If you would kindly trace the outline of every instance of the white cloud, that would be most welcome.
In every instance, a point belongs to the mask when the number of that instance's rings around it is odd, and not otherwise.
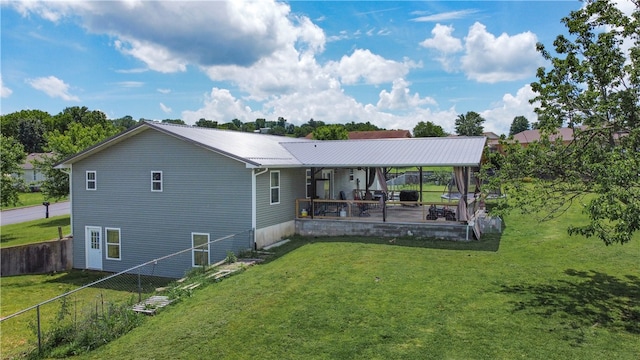
[[[144,42],[133,39],[126,39],[123,41],[118,40],[114,42],[115,48],[124,54],[132,56],[142,61],[152,70],[163,73],[182,72],[186,71],[187,63],[185,60],[170,53],[168,49],[163,46],[147,42]]]
[[[386,59],[378,55],[372,53],[367,49],[357,49],[349,56],[343,56],[339,62],[331,62],[327,65],[341,80],[343,84],[355,84],[361,81],[368,84],[378,84],[391,82],[396,79],[404,76],[408,73],[410,69],[420,67],[421,65],[407,59],[401,62]]]
[[[461,58],[462,67],[468,78],[481,82],[493,83],[503,81],[510,81],[522,79],[534,75],[537,68],[541,63],[542,59],[536,50],[537,36],[530,32],[526,32],[512,36],[503,33],[497,37],[487,31],[483,24],[477,22],[469,28],[468,34],[465,38],[465,44],[466,54]]]
[[[142,87],[144,84],[144,82],[134,81],[124,81],[116,83],[119,85],[119,86],[127,88],[135,88]]]
[[[167,94],[171,93],[171,89],[159,88],[157,90],[158,92],[163,94]]]
[[[172,111],[172,109],[164,104],[165,103],[160,102],[159,107],[160,105],[161,110],[165,113],[171,113]]]
[[[507,135],[513,119],[517,116],[525,116],[531,124],[537,121],[537,115],[534,111],[536,104],[530,104],[529,100],[535,97],[536,94],[532,90],[530,85],[527,84],[520,88],[515,95],[509,94],[505,94],[500,102],[499,102],[492,108],[479,113],[485,120],[484,127],[485,131],[491,131],[497,134],[503,134]]]
[[[410,20],[418,23],[419,22],[438,22],[465,18],[478,12],[477,10],[467,9],[469,10],[464,10],[447,12],[429,15],[421,16]]]
[[[313,48],[320,51],[326,42],[322,31],[308,26],[311,22],[308,18],[292,15],[288,4],[273,0],[251,1],[235,0],[231,1],[91,1],[66,2],[56,1],[32,2],[10,2],[9,4],[25,16],[35,14],[51,21],[57,21],[71,14],[90,32],[109,35],[117,39],[114,43],[119,50],[142,61],[151,69],[162,72],[173,72],[184,71],[187,64],[207,66],[235,64],[241,66],[248,66],[297,41],[299,46]]]
[[[451,35],[454,29],[453,26],[442,25],[438,23],[434,27],[431,32],[434,37],[426,39],[419,44],[426,48],[432,48],[444,53],[452,53],[461,51],[463,48],[462,43],[460,39],[456,38]]]
[[[80,99],[76,96],[69,94],[69,85],[62,80],[54,76],[50,76],[48,77],[43,77],[32,79],[27,79],[26,82],[36,89],[42,91],[52,98],[60,98],[66,101],[80,101]]]
[[[386,90],[382,90],[379,95],[379,100],[377,104],[377,107],[382,110],[395,110],[412,109],[420,106],[429,104],[432,105],[436,105],[435,99],[429,98],[421,98],[419,94],[417,93],[410,95],[410,91],[409,87],[410,83],[401,78],[394,80],[391,92],[387,92]]]
[[[228,122],[236,118],[244,122],[251,122],[258,118],[265,118],[265,115],[260,112],[254,111],[240,100],[237,99],[226,89],[213,88],[211,92],[205,95],[204,106],[200,109],[193,111],[188,110],[182,112],[182,119],[188,124],[195,124],[200,118],[212,119],[221,123]]]
[[[442,64],[444,69],[449,72],[454,71],[456,67],[455,62],[457,59],[450,55],[459,52],[463,50],[462,41],[459,39],[452,36],[454,30],[453,26],[442,25],[438,23],[434,27],[431,32],[433,36],[432,38],[428,38],[421,42],[420,45],[426,48],[434,49],[441,54],[436,59]]]
[[[13,91],[9,88],[4,85],[1,74],[0,75],[0,98],[4,98],[9,97],[12,93]]]

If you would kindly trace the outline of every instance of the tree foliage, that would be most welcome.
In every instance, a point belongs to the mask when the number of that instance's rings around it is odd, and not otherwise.
[[[41,189],[46,198],[57,199],[63,198],[69,194],[69,179],[67,174],[61,170],[54,168],[54,165],[62,160],[118,133],[119,129],[110,123],[89,125],[85,125],[75,122],[70,124],[67,130],[63,132],[57,130],[47,134],[48,148],[46,149],[54,154],[54,156],[44,158],[37,163],[37,167],[42,171],[46,179],[42,182]]]
[[[313,139],[318,140],[344,140],[348,139],[348,132],[342,124],[331,124],[316,128],[313,132]]]
[[[433,123],[429,121],[425,122],[421,121],[413,128],[413,137],[443,137],[447,135],[442,127]]]
[[[465,114],[461,114],[456,118],[455,122],[455,126],[456,134],[463,136],[479,136],[483,134],[483,126],[482,124],[486,121],[476,112],[470,111]]]
[[[517,116],[513,119],[509,132],[509,136],[517,134],[523,131],[529,130],[530,126],[529,122],[527,118],[523,116]]]
[[[605,244],[626,243],[640,228],[640,37],[640,2],[634,0],[635,10],[631,16],[624,14],[610,1],[587,1],[582,9],[572,12],[563,20],[570,36],[559,35],[554,42],[554,55],[539,43],[538,49],[552,65],[551,69],[540,68],[537,73],[538,81],[531,85],[537,95],[532,101],[537,102],[538,126],[542,134],[541,141],[524,148],[514,145],[507,147],[505,157],[501,161],[500,177],[511,198],[510,206],[517,206],[525,213],[540,214],[543,219],[555,217],[573,203],[581,204],[588,217],[587,223],[569,226],[568,233],[600,238]],[[559,125],[574,128],[573,140],[567,142],[553,136]]]
[[[24,183],[20,176],[14,176],[22,174],[22,170],[21,166],[25,160],[25,152],[23,146],[15,139],[11,137],[6,137],[0,134],[0,204],[3,206],[13,205],[17,204],[19,199],[18,193]]]

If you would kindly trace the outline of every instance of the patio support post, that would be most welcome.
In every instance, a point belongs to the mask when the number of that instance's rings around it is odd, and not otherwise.
[[[423,200],[423,168],[421,165],[419,168],[419,190],[420,188],[419,197],[419,201],[422,202]]]
[[[311,219],[315,218],[314,217],[315,210],[314,209],[314,200],[316,193],[316,187],[315,174],[316,168],[312,167],[310,170],[311,174],[311,180],[310,178],[311,184],[310,183],[311,190],[311,194],[309,194],[310,198],[310,208],[309,210]]]

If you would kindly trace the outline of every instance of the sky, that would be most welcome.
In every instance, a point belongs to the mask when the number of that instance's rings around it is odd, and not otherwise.
[[[454,134],[456,117],[475,110],[485,119],[484,130],[507,135],[514,117],[523,115],[531,122],[538,120],[529,101],[535,95],[531,89],[538,66],[549,66],[535,49],[538,41],[550,49],[556,36],[567,33],[561,19],[582,6],[580,1],[279,1],[267,0],[237,1],[11,1],[1,0],[0,113],[6,114],[26,109],[42,110],[54,115],[68,107],[81,106],[104,112],[108,118],[182,119],[189,125],[203,118],[224,123],[236,118],[244,122],[282,117],[298,126],[312,119],[329,123],[369,122],[381,128],[411,130],[421,121],[434,123]]]

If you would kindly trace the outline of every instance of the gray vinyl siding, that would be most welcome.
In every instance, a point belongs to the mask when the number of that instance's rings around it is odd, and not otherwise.
[[[256,228],[259,229],[293,220],[295,219],[295,200],[299,198],[305,198],[306,176],[305,168],[287,169],[289,168],[281,169],[274,168],[257,177],[256,182]],[[280,204],[270,204],[270,171],[280,171]]]
[[[107,260],[103,254],[103,270],[116,272],[191,247],[191,232],[210,233],[210,240],[251,229],[251,193],[252,174],[245,164],[154,130],[148,130],[73,164],[73,190],[74,268],[85,268],[85,226],[99,226],[103,228],[103,250],[104,246],[104,227],[121,228],[121,260]],[[172,261],[169,267],[158,268],[157,276],[179,277],[191,268],[191,251],[181,256],[181,261]],[[247,249],[250,245],[248,234],[237,244],[212,245],[209,261],[214,262],[224,259],[227,250],[237,246]],[[163,181],[163,192],[151,192],[151,171],[162,171]],[[85,191],[85,172],[95,170],[97,175],[97,191]]]

